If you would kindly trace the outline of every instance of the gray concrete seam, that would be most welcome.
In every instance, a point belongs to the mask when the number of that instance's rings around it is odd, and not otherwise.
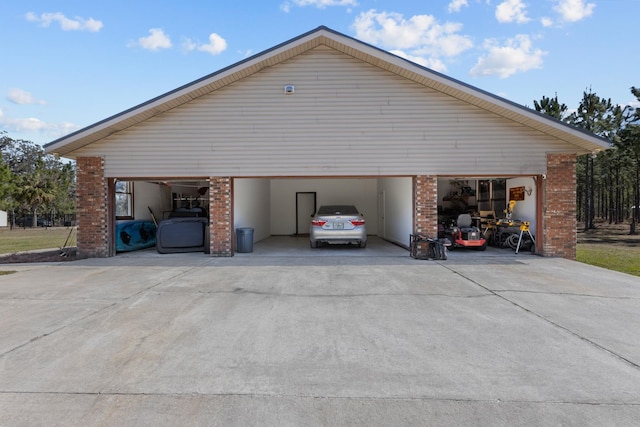
[[[574,296],[590,298],[595,298],[617,300],[640,300],[640,297],[616,296],[611,296],[591,294],[578,293],[564,292],[553,292],[533,291],[523,290],[501,289],[494,289],[493,291],[497,293],[511,293],[534,294],[552,295],[563,296]]]
[[[498,293],[499,291],[492,290],[462,273],[457,271],[450,267],[441,263],[439,263],[449,270],[477,286],[509,303],[534,316],[555,327],[565,331],[596,348],[620,360],[634,368],[640,370],[640,365],[620,354],[603,346],[592,340],[579,334],[576,332],[533,311]],[[607,297],[613,299],[621,299],[619,298]],[[628,297],[624,299],[636,299]],[[576,296],[576,294],[571,294],[572,296]]]

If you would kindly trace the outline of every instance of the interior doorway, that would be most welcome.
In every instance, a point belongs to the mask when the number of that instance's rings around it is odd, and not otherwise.
[[[310,217],[314,214],[317,208],[316,201],[316,192],[296,192],[296,235],[307,234],[310,221]]]

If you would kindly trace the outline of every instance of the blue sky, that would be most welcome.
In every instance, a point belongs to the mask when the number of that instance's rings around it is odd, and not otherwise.
[[[0,128],[11,136],[43,144],[134,106],[323,25],[520,104],[533,107],[533,100],[555,95],[571,109],[577,108],[584,91],[589,89],[621,106],[633,102],[629,87],[640,87],[640,57],[636,51],[636,20],[640,13],[640,0],[323,0],[149,1],[23,0],[2,2],[0,6],[0,31],[3,64],[0,70]]]

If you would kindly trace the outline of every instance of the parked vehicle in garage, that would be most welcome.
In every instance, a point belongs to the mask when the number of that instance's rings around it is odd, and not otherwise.
[[[367,236],[364,216],[352,205],[325,205],[320,207],[312,218],[310,226],[310,244],[312,248],[317,248],[319,243],[338,244],[357,244],[362,248],[366,247],[367,240]]]

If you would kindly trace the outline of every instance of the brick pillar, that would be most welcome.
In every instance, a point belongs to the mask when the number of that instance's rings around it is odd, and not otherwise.
[[[218,257],[228,257],[233,256],[233,231],[232,208],[232,179],[229,177],[211,177],[209,193],[210,197],[209,203],[210,227],[210,255]]]
[[[80,157],[76,159],[77,173],[77,197],[76,201],[77,209],[77,242],[78,258],[96,258],[107,257],[109,253],[107,180],[104,176],[104,159],[100,157]]]
[[[543,245],[543,256],[560,257],[575,260],[576,256],[577,230],[576,207],[576,154],[547,154],[547,172],[544,184],[543,229],[544,236]]]
[[[430,176],[418,175],[413,178],[414,219],[414,232],[427,235],[431,237],[437,237],[437,224],[438,220],[437,211],[437,176]]]

